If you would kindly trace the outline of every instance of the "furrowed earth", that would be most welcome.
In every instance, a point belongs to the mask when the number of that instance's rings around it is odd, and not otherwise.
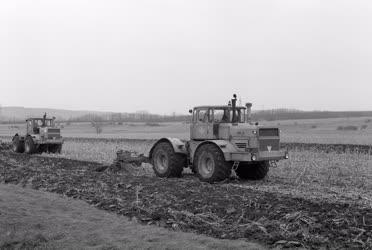
[[[291,248],[302,247],[316,249],[320,248],[372,249],[372,210],[371,206],[361,204],[358,197],[342,200],[320,197],[293,196],[284,192],[278,192],[274,189],[263,190],[247,187],[234,178],[221,183],[211,184],[201,182],[192,174],[184,174],[183,178],[163,179],[147,175],[140,175],[128,170],[137,169],[133,163],[125,169],[93,162],[47,157],[36,155],[17,154],[10,151],[8,143],[0,146],[0,182],[16,184],[80,199],[98,208],[129,217],[142,223],[155,225],[178,231],[192,232],[225,239],[243,239],[263,243],[273,247],[287,247]]]

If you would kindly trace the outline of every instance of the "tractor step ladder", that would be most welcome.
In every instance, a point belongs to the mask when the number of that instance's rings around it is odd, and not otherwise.
[[[234,171],[238,168],[240,162],[238,161],[234,161],[232,168]]]

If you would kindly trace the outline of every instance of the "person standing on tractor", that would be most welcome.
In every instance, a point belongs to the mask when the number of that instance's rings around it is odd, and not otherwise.
[[[45,127],[46,125],[46,115],[47,117],[46,113],[46,111],[43,116],[42,127]]]

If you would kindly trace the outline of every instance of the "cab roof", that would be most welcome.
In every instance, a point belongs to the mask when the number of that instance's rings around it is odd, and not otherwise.
[[[223,106],[197,106],[193,108],[196,109],[205,109],[209,108],[220,109],[232,109],[232,106],[225,105]],[[244,106],[236,106],[236,109],[246,109],[246,107]]]
[[[26,119],[26,121],[33,120],[42,120],[45,118],[30,118]],[[51,118],[47,118],[44,120],[54,120]]]

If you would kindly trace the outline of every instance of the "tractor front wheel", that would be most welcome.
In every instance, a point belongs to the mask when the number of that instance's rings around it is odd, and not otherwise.
[[[235,172],[240,179],[247,180],[260,180],[264,178],[267,174],[269,170],[270,164],[268,161],[263,161],[259,162],[240,162],[238,167]]]
[[[185,162],[185,155],[175,153],[173,147],[167,142],[159,142],[155,147],[151,156],[151,161],[155,174],[160,177],[181,177]]]
[[[24,151],[24,144],[20,139],[18,135],[17,135],[13,137],[12,141],[12,145],[13,151],[19,153],[23,153]]]
[[[226,162],[223,154],[219,148],[215,145],[211,144],[205,144],[200,147],[195,154],[194,163],[194,168],[200,180],[211,183],[215,182],[222,181],[229,177],[231,173],[231,169],[232,165],[230,162]]]
[[[36,152],[36,145],[34,143],[33,139],[29,136],[28,136],[25,141],[25,153],[30,154],[32,154]]]

